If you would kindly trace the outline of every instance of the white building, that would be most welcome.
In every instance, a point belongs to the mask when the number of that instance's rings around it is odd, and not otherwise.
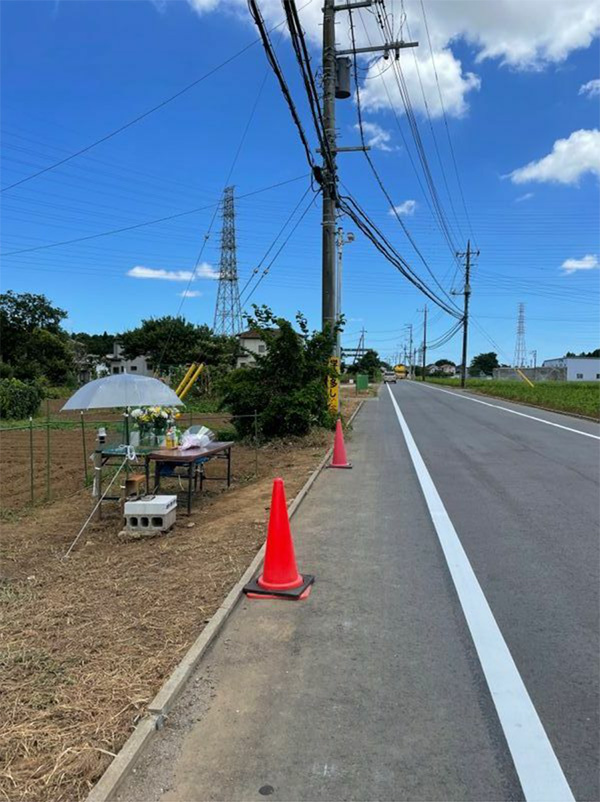
[[[562,368],[566,370],[566,381],[595,381],[600,380],[600,358],[592,357],[563,357],[555,359],[545,360],[542,366],[544,368]]]
[[[255,330],[248,330],[238,335],[242,352],[237,358],[236,367],[248,367],[254,365],[256,361],[255,355],[261,355],[266,353],[267,347],[260,333]]]
[[[126,359],[123,355],[123,350],[119,343],[115,341],[113,347],[113,353],[106,355],[104,360],[110,374],[129,373],[136,373],[143,376],[153,376],[153,366],[147,360],[145,356],[139,356],[133,359]]]

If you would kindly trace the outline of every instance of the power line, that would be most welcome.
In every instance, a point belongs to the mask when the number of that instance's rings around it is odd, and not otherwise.
[[[312,151],[297,110],[271,42],[262,14],[255,0],[248,0],[249,11],[259,31],[261,40],[268,60],[279,83],[281,91],[285,99],[304,148],[306,157],[312,173],[317,183],[321,182],[321,170],[315,163],[312,155]]]
[[[310,190],[309,186],[299,200],[292,211],[288,216],[269,246],[267,250],[256,267],[252,271],[249,277],[240,292],[240,297],[242,297],[255,276],[260,272],[260,269],[271,251],[275,246],[278,240],[302,203],[306,196]]]
[[[68,240],[11,251],[0,254],[0,256],[5,257],[67,245],[108,236],[176,219],[202,211],[215,208],[219,208],[221,202],[217,202],[163,217],[124,227]],[[307,177],[307,173],[303,175],[267,186],[263,188],[241,195],[240,198],[245,198],[280,187]]]
[[[437,157],[437,159],[451,210],[460,236],[464,241],[464,236],[461,229],[452,198],[446,174],[443,164],[434,128],[428,103],[421,76],[418,60],[415,51],[413,51],[414,62],[418,80],[429,125],[430,131]],[[406,20],[407,32],[411,36],[408,20]]]
[[[457,306],[440,283],[422,254],[397,210],[366,148],[363,123],[357,63],[355,32],[352,11],[349,9],[349,15],[351,38],[353,54],[353,61],[356,91],[356,101],[360,135],[365,157],[374,175],[381,190],[388,201],[393,212],[396,218],[420,259],[437,286],[446,297],[452,306]]]
[[[449,146],[462,204],[471,236],[477,250],[479,249],[477,243],[473,230],[466,203],[452,140],[449,129],[446,111],[435,61],[434,52],[431,41],[427,17],[423,0],[420,1],[432,63],[445,126]]]
[[[460,313],[448,305],[431,290],[414,272],[408,263],[400,255],[374,223],[351,196],[340,196],[339,206],[355,223],[360,229],[372,242],[375,246],[399,271],[405,277],[424,294],[437,305],[453,317],[459,317]]]
[[[130,120],[126,123],[86,146],[56,162],[34,173],[0,189],[1,193],[16,187],[56,168],[85,153],[122,132],[164,107],[196,86],[242,55],[259,42],[260,38],[257,38],[200,77],[177,92],[141,114]],[[284,23],[279,23],[278,27]]]
[[[315,128],[321,151],[325,158],[329,170],[334,169],[333,158],[328,139],[325,135],[325,127],[322,114],[319,95],[312,69],[310,57],[296,6],[294,0],[283,0],[284,8],[292,45],[300,68]]]
[[[398,60],[394,60],[392,70],[404,108],[417,153],[442,232],[447,242],[453,256],[457,249],[454,243],[452,232],[437,191],[412,105],[405,78]],[[384,42],[393,39],[393,33],[390,32],[388,15],[385,6],[385,0],[378,0],[382,10],[376,9],[376,15]]]
[[[302,220],[317,199],[317,195],[314,195],[311,199],[301,215],[294,225],[266,268],[263,271],[260,277],[244,301],[244,306],[246,306],[248,302],[260,284],[268,274],[272,266],[291,238]]]

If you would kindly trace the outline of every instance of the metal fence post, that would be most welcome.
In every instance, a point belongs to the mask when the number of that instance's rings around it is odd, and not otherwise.
[[[255,477],[259,476],[258,475],[258,419],[257,412],[255,409],[254,416],[254,437],[255,459]]]
[[[50,400],[46,399],[46,415],[47,441],[46,456],[47,460],[46,469],[46,496],[48,501],[50,498],[50,422],[49,401]]]
[[[34,469],[33,446],[33,419],[30,415],[29,422],[29,436],[30,458],[30,492],[31,504],[34,505]]]
[[[88,477],[87,454],[85,434],[84,414],[81,410],[80,415],[82,439],[83,455],[84,470],[85,482],[87,486],[88,481]]]

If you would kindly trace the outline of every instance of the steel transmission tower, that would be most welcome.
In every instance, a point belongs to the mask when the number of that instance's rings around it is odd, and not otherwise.
[[[520,368],[526,366],[527,354],[525,339],[525,303],[519,303],[518,313],[517,331],[514,358],[514,367]]]
[[[216,334],[236,335],[242,331],[242,320],[237,268],[234,197],[234,186],[225,187],[223,199],[220,266],[219,271],[219,280],[213,328]]]

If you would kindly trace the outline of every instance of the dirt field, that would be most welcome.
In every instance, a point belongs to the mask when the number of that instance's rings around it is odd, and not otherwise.
[[[0,668],[2,675],[3,716],[0,725],[0,794],[7,800],[78,800],[83,798],[120,748],[148,703],[264,541],[273,476],[283,476],[289,501],[303,485],[331,441],[331,433],[318,432],[302,440],[260,448],[258,477],[254,478],[255,450],[236,444],[233,459],[234,487],[228,492],[213,489],[196,500],[191,517],[181,515],[170,535],[135,541],[120,541],[121,518],[118,507],[107,507],[103,521],[92,523],[67,561],[60,560],[93,506],[88,489],[11,517],[2,524],[0,598],[1,629]],[[358,401],[354,397],[344,404],[344,415],[349,415]],[[71,453],[65,444],[65,465]]]
[[[89,477],[93,471],[90,456],[94,452],[96,432],[99,423],[109,424],[109,438],[118,439],[117,427],[121,425],[120,417],[113,414],[97,415],[85,415],[85,451],[79,420],[79,413],[59,413],[51,411],[53,424],[49,431],[49,444],[47,427],[33,429],[32,437],[27,429],[0,431],[0,458],[2,466],[2,482],[0,486],[0,511],[5,514],[31,505],[31,457],[33,453],[33,503],[38,504],[70,496],[82,489],[86,481],[86,463]],[[229,415],[189,415],[185,414],[185,426],[204,422],[211,428],[219,429],[231,427]],[[50,476],[47,480],[48,452],[50,456]],[[74,428],[64,428],[65,423],[73,422]]]

